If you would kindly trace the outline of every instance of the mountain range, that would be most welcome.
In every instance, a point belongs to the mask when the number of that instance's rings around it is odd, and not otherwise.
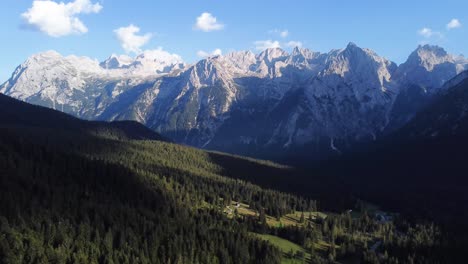
[[[50,107],[37,106],[0,94],[0,263],[90,263],[287,263],[291,262],[336,263],[465,263],[468,228],[468,190],[466,152],[468,148],[468,75],[466,59],[449,55],[439,47],[423,46],[413,53],[405,64],[399,66],[351,43],[346,49],[320,54],[297,48],[290,54],[278,49],[271,49],[257,55],[247,52],[211,57],[192,65],[185,64],[176,55],[148,53],[133,58],[114,55],[104,62],[49,52],[34,56],[17,69],[12,79],[2,86],[2,90],[22,99]],[[195,145],[213,131],[213,136],[204,147],[261,155],[273,150],[293,158],[298,155],[323,157],[331,152],[344,154],[295,166],[288,166],[211,151],[207,151],[168,142],[167,137]],[[237,137],[246,133],[271,142],[253,141],[235,146]],[[95,120],[83,120],[50,108],[71,111],[76,108],[75,116],[86,115]],[[197,126],[185,133],[178,125],[193,122]],[[152,129],[134,121],[118,121],[125,119],[139,120],[137,112]],[[166,131],[163,136],[153,130]]]
[[[58,111],[34,105],[0,94],[0,213],[0,263],[7,263],[76,263],[174,263],[221,263],[220,259],[232,263],[272,263],[309,262],[326,263],[328,258],[336,258],[335,263],[347,263],[351,260],[370,259],[386,255],[400,263],[412,258],[422,263],[464,263],[468,212],[466,169],[468,84],[468,71],[446,82],[443,92],[388,140],[377,140],[374,147],[361,152],[348,153],[326,161],[316,161],[317,166],[299,168],[188,147],[167,142],[157,133],[134,121],[85,121]],[[335,244],[326,244],[335,237],[340,250],[332,255]],[[395,213],[388,213],[365,201],[372,201]],[[382,242],[382,227],[388,230],[388,239]],[[302,253],[290,254],[290,244]],[[336,235],[333,231],[335,225],[343,227]],[[385,214],[384,221],[376,216]],[[370,249],[374,255],[366,255]],[[431,250],[425,248],[429,243]]]
[[[10,79],[0,86],[0,92],[23,101],[52,108],[89,120],[134,120],[142,123],[160,134],[177,142],[203,148],[259,157],[279,159],[283,156],[299,155],[319,158],[345,151],[357,143],[372,141],[404,126],[431,101],[443,95],[447,87],[445,83],[468,68],[468,60],[462,56],[453,56],[440,47],[428,45],[419,46],[401,66],[381,56],[374,51],[349,43],[346,48],[323,53],[297,47],[290,53],[278,48],[268,49],[258,54],[247,51],[234,52],[224,55],[212,56],[192,64],[185,64],[179,56],[159,50],[144,53],[135,57],[113,55],[103,62],[84,57],[71,56],[65,57],[53,51],[33,55],[17,68]]]

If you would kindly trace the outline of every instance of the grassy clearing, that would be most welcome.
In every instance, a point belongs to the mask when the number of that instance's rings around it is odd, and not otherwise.
[[[268,241],[268,242],[277,247],[283,252],[284,256],[281,263],[284,264],[301,263],[305,263],[304,261],[311,258],[311,254],[307,253],[305,249],[298,245],[292,242],[273,235],[262,234],[252,233],[253,234],[260,239]],[[293,256],[289,256],[292,251],[294,255],[298,252],[302,253],[304,257],[303,259],[299,259]]]
[[[279,220],[275,217],[268,215],[266,216],[267,220],[267,224],[271,227],[298,226],[302,226],[308,224],[308,220],[314,221],[318,219],[325,219],[327,216],[327,214],[320,212],[304,212],[305,223],[300,222],[302,212],[297,211],[293,213],[282,216]],[[235,210],[237,210],[237,213],[241,216],[258,216],[259,213],[255,210],[251,209],[248,204],[240,203],[233,201],[230,206],[226,206],[224,211],[229,217],[233,217]]]
[[[304,216],[306,220],[308,220],[324,219],[327,217],[327,214],[321,212],[317,212],[311,211],[313,212],[304,212]],[[285,215],[284,218],[286,218],[290,220],[291,221],[299,222],[301,217],[302,213],[301,211],[297,211],[294,213]],[[313,219],[309,219],[311,217]]]
[[[276,236],[265,234],[259,234],[255,233],[256,236],[271,243],[281,249],[284,253],[287,253],[291,251],[295,252],[299,252],[297,251],[304,252],[306,255],[306,251],[300,246],[290,241]]]
[[[259,238],[269,242],[280,249],[284,253],[282,263],[306,263],[303,261],[310,259],[311,256],[304,248],[297,244],[288,240],[273,235],[252,233]],[[267,224],[271,227],[300,226],[304,226],[310,223],[314,226],[316,225],[315,221],[319,219],[324,219],[328,217],[328,214],[321,212],[304,212],[305,223],[301,223],[301,216],[303,212],[297,210],[296,212],[282,216],[279,220],[273,216],[267,215]],[[225,207],[224,212],[229,218],[233,218],[236,210],[239,216],[257,216],[260,214],[255,210],[251,209],[248,204],[232,201],[231,205]],[[322,240],[315,244],[315,250],[324,254],[324,253],[328,251],[331,245],[325,241]],[[298,251],[305,257],[300,257],[301,254],[296,255]],[[336,246],[336,250],[341,247]]]

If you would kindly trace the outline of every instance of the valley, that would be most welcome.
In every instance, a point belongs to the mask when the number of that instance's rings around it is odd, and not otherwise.
[[[135,129],[139,124],[129,124],[123,129],[110,123],[82,121],[58,112],[20,102],[2,95],[0,151],[1,158],[1,220],[0,255],[4,263],[25,262],[85,262],[154,263],[163,262],[201,263],[236,262],[242,259],[244,263],[294,263],[306,261],[316,263],[332,261],[345,264],[349,260],[362,258],[370,262],[377,258],[392,261],[406,257],[404,249],[419,235],[426,234],[429,243],[438,243],[439,235],[429,225],[414,225],[404,220],[381,222],[375,217],[375,209],[359,202],[354,205],[351,213],[349,207],[341,209],[328,198],[332,207],[322,206],[319,201],[298,191],[282,192],[280,186],[285,181],[291,181],[300,172],[291,167],[219,153],[212,153],[163,141],[158,135]],[[58,117],[68,121],[68,125],[55,128],[47,124],[33,121],[43,119],[55,124]],[[325,189],[338,201],[344,199],[335,195],[336,189]],[[384,240],[384,244],[374,249],[375,242]],[[233,164],[238,170],[227,170]],[[34,119],[27,114],[35,111]],[[418,257],[425,259],[423,250]],[[350,204],[358,201],[350,198]]]
[[[468,264],[468,56],[466,30],[468,1],[322,1],[298,0],[289,2],[269,0],[202,1],[2,0],[0,67],[0,264]]]

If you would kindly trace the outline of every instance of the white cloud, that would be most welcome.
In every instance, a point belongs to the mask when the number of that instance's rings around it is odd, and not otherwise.
[[[418,31],[418,34],[424,37],[428,38],[432,36],[433,34],[433,33],[432,29],[428,28],[422,28],[422,29]]]
[[[418,31],[418,34],[424,37],[425,38],[430,38],[434,37],[443,38],[443,34],[437,31],[433,31],[432,29],[425,27]]]
[[[161,61],[170,62],[183,62],[183,60],[181,56],[177,54],[168,52],[161,47],[158,47],[158,48],[150,50],[145,50],[142,52],[145,56],[147,58],[150,60],[154,60],[154,58],[156,58]]]
[[[211,53],[216,56],[221,55],[222,55],[222,50],[220,49],[216,49]]]
[[[289,31],[287,30],[282,31],[280,32],[280,36],[283,38],[285,38],[289,35]]]
[[[77,0],[67,3],[62,2],[58,3],[50,0],[39,1],[41,0],[34,0],[31,8],[24,12],[21,16],[27,24],[48,35],[54,37],[60,37],[72,34],[80,34],[87,33],[88,29],[78,17],[78,15],[83,14],[99,13],[102,7],[99,3],[92,3],[91,0]]]
[[[224,28],[224,25],[216,21],[218,19],[211,14],[206,12],[203,12],[196,20],[195,29],[201,30],[205,32],[215,31],[216,30],[220,30]]]
[[[115,35],[116,33],[117,38],[120,42],[123,49],[128,53],[132,52],[135,53],[141,53],[141,47],[148,43],[152,36],[152,35],[148,33],[144,35],[136,35],[140,32],[140,28],[131,24],[131,25],[114,30]]]
[[[448,30],[454,29],[456,28],[460,28],[462,26],[461,22],[457,19],[455,19],[455,18],[451,20],[446,26]]]
[[[254,44],[256,49],[261,51],[270,48],[280,48],[281,46],[279,42],[278,41],[266,40],[262,40],[260,41],[255,41]]]
[[[282,37],[280,38],[285,38],[289,36],[289,31],[286,29],[282,30],[278,29],[274,29],[267,32],[270,34],[272,34]]]
[[[209,57],[210,55],[211,54],[207,52],[202,50],[198,50],[200,51],[197,51],[197,56],[200,57],[204,58],[205,57]]]
[[[197,56],[199,57],[206,58],[206,57],[222,55],[222,50],[218,48],[218,49],[213,50],[210,54],[210,52],[208,52],[201,50],[197,52]]]
[[[303,43],[299,41],[290,41],[286,43],[286,46],[293,48],[296,47],[302,47],[303,45]]]

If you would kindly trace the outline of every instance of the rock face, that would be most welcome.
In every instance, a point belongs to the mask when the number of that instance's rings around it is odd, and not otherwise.
[[[435,92],[436,89],[441,87],[447,81],[466,69],[467,65],[467,61],[463,56],[456,57],[447,53],[444,49],[436,46],[424,45],[426,46],[419,46],[409,57],[407,61],[400,66],[396,75],[398,78],[402,78],[409,83],[418,85],[428,92]]]
[[[110,105],[114,105],[129,99],[125,96],[130,95],[142,85],[163,75],[183,69],[185,65],[179,57],[160,50],[154,50],[140,55],[134,59],[127,56],[113,56],[101,63],[86,57],[69,56],[64,57],[54,51],[50,51],[34,55],[27,59],[24,63],[17,67],[11,78],[0,87],[0,92],[21,100],[63,111],[85,119],[98,119]]]
[[[436,98],[424,109],[416,114],[414,118],[403,127],[397,134],[400,137],[407,140],[416,139],[437,139],[441,138],[446,139],[458,139],[466,141],[468,128],[468,71],[465,71],[446,83],[444,86],[444,91]]]
[[[461,56],[454,56],[449,54],[443,49],[437,46],[425,45],[419,47],[411,54],[406,62],[400,65],[393,77],[400,87],[400,91],[395,101],[390,117],[391,121],[389,125],[390,129],[401,127],[414,117],[417,112],[423,108],[448,87],[444,84],[468,68],[468,60]]]
[[[103,62],[73,56],[63,57],[52,51],[33,56],[16,69],[10,80],[0,86],[0,92],[30,102],[64,111],[83,118],[102,120],[135,120],[178,142],[200,147],[268,158],[282,155],[288,152],[315,157],[341,152],[359,141],[373,140],[382,134],[400,127],[407,123],[424,104],[444,89],[443,84],[468,67],[468,61],[462,57],[456,57],[435,46],[421,46],[411,54],[406,62],[399,66],[368,49],[363,49],[351,42],[345,49],[333,50],[328,53],[313,52],[307,49],[295,48],[290,54],[278,48],[268,49],[256,55],[249,51],[242,51],[210,57],[187,67],[179,57],[160,50],[145,53],[134,58],[114,55]]]

